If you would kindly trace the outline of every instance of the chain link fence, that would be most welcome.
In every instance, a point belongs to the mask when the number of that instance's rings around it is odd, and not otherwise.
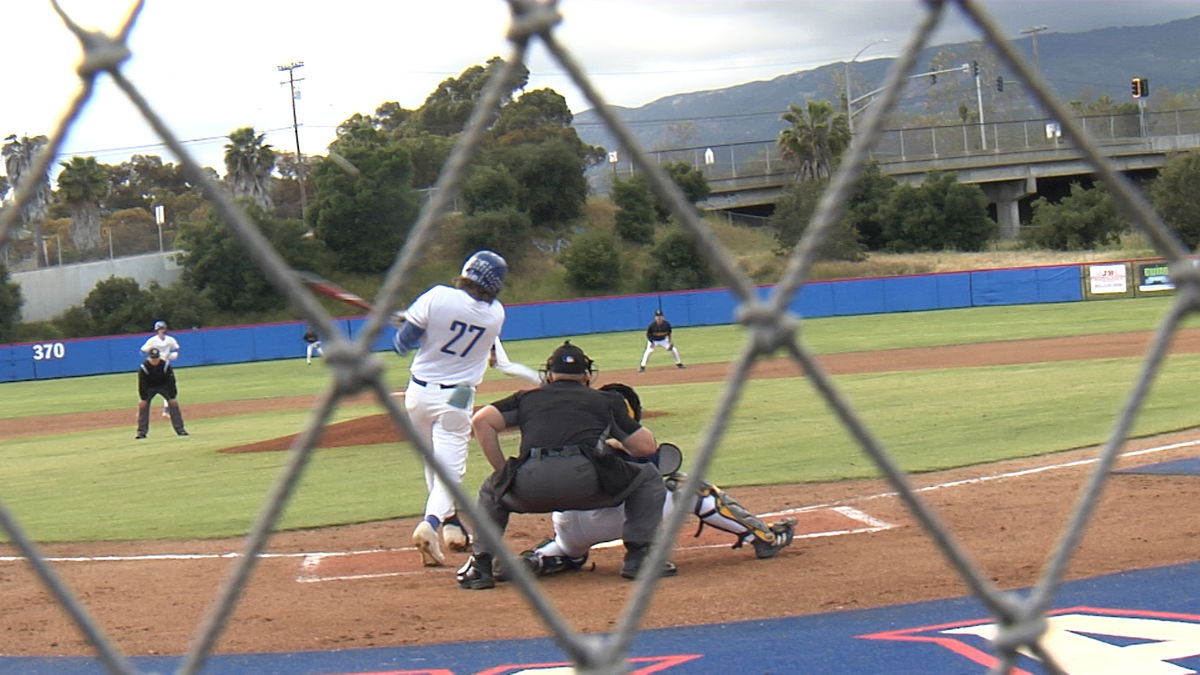
[[[1012,669],[1020,649],[1036,655],[1050,673],[1062,671],[1039,642],[1051,602],[1154,377],[1183,318],[1200,304],[1200,272],[1142,195],[1113,169],[1093,136],[1004,37],[998,25],[974,2],[914,2],[916,25],[854,139],[776,287],[764,298],[676,187],[612,109],[556,34],[558,3],[511,0],[510,52],[486,87],[406,242],[396,255],[362,333],[354,341],[346,338],[227,193],[192,159],[166,121],[158,116],[121,68],[129,53],[126,42],[142,6],[138,3],[114,36],[83,30],[56,6],[66,26],[78,37],[84,50],[80,87],[29,176],[43,176],[61,148],[65,136],[92,96],[98,76],[109,76],[169,148],[274,285],[324,336],[330,380],[244,543],[181,664],[179,673],[198,673],[212,653],[278,520],[310,461],[318,435],[343,398],[370,391],[410,440],[420,438],[382,380],[383,369],[370,347],[389,321],[383,311],[398,301],[400,287],[413,273],[441,217],[449,210],[514,69],[521,67],[531,42],[539,40],[590,101],[635,166],[689,232],[707,260],[738,300],[744,339],[695,456],[684,494],[695,490],[708,471],[755,359],[778,352],[789,354],[809,376],[795,381],[796,388],[814,387],[859,447],[877,466],[942,555],[1000,627],[992,642],[1002,673]],[[785,310],[813,266],[818,246],[842,214],[855,181],[883,137],[882,118],[894,105],[921,52],[947,11],[961,11],[1052,117],[1061,121],[1063,137],[1075,144],[1108,188],[1123,214],[1136,224],[1166,261],[1178,292],[1173,305],[1158,328],[1143,365],[1060,538],[1032,592],[1020,597],[998,590],[909,483],[907,476],[799,337],[802,320]],[[659,580],[649,575],[641,578],[611,633],[600,636],[575,634],[540,591],[531,574],[500,541],[499,532],[481,518],[471,498],[456,486],[453,494],[514,576],[513,582],[581,673],[619,673],[627,670],[628,653]],[[128,658],[117,650],[2,503],[0,523],[46,587],[94,647],[98,659],[112,673],[136,673]],[[665,562],[688,511],[679,509],[666,519],[647,565],[657,569]],[[33,196],[33,182],[27,180],[16,189],[16,205],[0,221],[0,242],[14,231],[17,211]],[[449,485],[455,485],[447,471],[433,462],[432,450],[419,440],[412,445]]]

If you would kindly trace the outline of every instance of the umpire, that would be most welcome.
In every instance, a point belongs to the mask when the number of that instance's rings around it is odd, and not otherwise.
[[[623,536],[626,552],[620,576],[634,579],[648,556],[653,537],[661,523],[666,488],[654,464],[624,462],[612,446],[620,445],[633,456],[651,456],[658,448],[652,432],[633,419],[620,393],[591,389],[592,362],[581,349],[567,341],[553,352],[546,364],[546,383],[536,389],[521,391],[479,409],[472,418],[473,431],[495,472],[480,486],[478,506],[503,534],[511,513],[535,513],[625,505]],[[494,588],[493,554],[484,540],[476,536],[472,556],[456,575],[460,586],[467,589]],[[506,460],[499,444],[499,432],[514,426],[521,428],[520,455]],[[668,562],[662,574],[675,574],[675,566]]]
[[[169,362],[163,359],[158,348],[149,348],[147,359],[141,365],[138,372],[138,391],[139,395],[137,431],[135,439],[145,439],[148,431],[150,401],[156,395],[161,395],[166,400],[172,425],[178,436],[189,436],[185,429],[181,411],[177,401],[177,387],[174,371]]]

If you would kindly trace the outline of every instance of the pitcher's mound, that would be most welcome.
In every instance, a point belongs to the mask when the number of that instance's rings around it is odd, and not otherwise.
[[[401,430],[395,426],[387,414],[378,414],[370,416],[328,425],[321,436],[318,447],[327,448],[402,442],[406,439]],[[288,450],[296,440],[299,434],[286,436],[220,450],[219,452],[230,454]]]

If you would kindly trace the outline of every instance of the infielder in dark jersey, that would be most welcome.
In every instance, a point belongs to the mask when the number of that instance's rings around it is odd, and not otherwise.
[[[156,395],[161,395],[167,402],[169,416],[175,432],[180,436],[188,436],[177,400],[177,386],[174,371],[169,362],[162,358],[158,348],[148,349],[148,357],[141,365],[138,371],[138,389],[139,395],[137,433],[134,439],[145,439],[148,432],[150,401]]]
[[[511,513],[542,513],[568,509],[589,509],[625,504],[622,535],[627,551],[620,575],[635,579],[649,554],[653,536],[661,523],[665,488],[653,464],[625,462],[603,441],[610,437],[622,443],[632,456],[649,456],[658,449],[653,434],[630,415],[621,394],[591,389],[592,362],[581,349],[567,342],[554,351],[546,365],[546,382],[540,388],[518,392],[479,409],[472,418],[472,428],[494,472],[479,489],[478,507],[503,533]],[[482,539],[474,540],[474,554],[457,573],[460,587],[475,590],[495,587],[492,550]],[[508,427],[520,427],[521,439],[518,457],[506,459],[499,443],[499,433]],[[662,574],[674,574],[675,566],[668,563]]]
[[[665,318],[661,309],[655,312],[655,318],[649,325],[646,331],[647,344],[639,366],[639,372],[643,372],[651,355],[655,349],[661,348],[670,352],[673,356],[677,368],[684,368],[681,358],[672,340],[672,326]]]

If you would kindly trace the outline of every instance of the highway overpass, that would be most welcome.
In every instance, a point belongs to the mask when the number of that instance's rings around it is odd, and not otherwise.
[[[1039,180],[1086,178],[1094,172],[1071,141],[1062,136],[1058,126],[1041,119],[1020,121],[886,130],[871,151],[871,158],[879,161],[882,171],[904,183],[919,184],[930,171],[956,172],[960,182],[979,185],[995,207],[1002,238],[1016,238],[1020,225],[1020,201],[1039,195]],[[697,205],[704,210],[738,211],[773,206],[781,191],[796,180],[794,170],[780,155],[774,139],[759,141],[657,151],[653,154],[659,162],[687,161],[705,172],[712,194]],[[1159,113],[1098,115],[1079,118],[1082,125],[1121,172],[1157,171],[1173,153],[1200,147],[1200,110],[1183,110]]]

